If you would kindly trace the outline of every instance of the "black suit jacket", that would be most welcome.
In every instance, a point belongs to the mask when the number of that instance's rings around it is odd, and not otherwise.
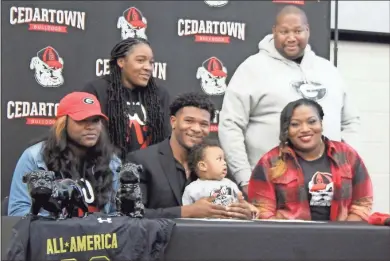
[[[148,147],[144,149],[132,152],[127,155],[126,162],[131,162],[143,165],[144,171],[140,176],[141,184],[140,183],[143,198],[143,202],[145,206],[145,217],[150,218],[181,218],[182,192],[177,177],[177,172],[175,162],[168,138],[160,143]]]

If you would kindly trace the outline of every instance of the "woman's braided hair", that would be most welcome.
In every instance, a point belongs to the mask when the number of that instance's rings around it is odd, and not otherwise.
[[[129,120],[127,113],[126,94],[126,90],[122,83],[122,72],[120,67],[118,66],[117,61],[120,58],[126,57],[133,49],[136,45],[145,44],[150,46],[149,42],[141,38],[128,38],[115,45],[111,52],[111,58],[109,63],[110,71],[110,84],[108,90],[108,104],[109,130],[110,138],[114,145],[120,150],[122,160],[130,150],[130,143],[127,139],[129,136],[130,131]],[[142,99],[147,112],[147,117],[146,126],[148,127],[147,136],[150,145],[160,142],[164,139],[163,126],[164,122],[163,113],[159,105],[161,104],[158,94],[157,86],[153,77],[151,77],[148,82],[147,86],[140,88]]]

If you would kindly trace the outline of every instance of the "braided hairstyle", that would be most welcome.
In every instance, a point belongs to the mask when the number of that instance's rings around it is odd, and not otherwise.
[[[117,63],[117,59],[126,57],[136,46],[142,44],[151,45],[148,41],[141,38],[128,38],[115,45],[111,52],[111,56],[109,64],[110,70],[110,84],[108,90],[108,109],[107,113],[109,118],[109,132],[110,138],[113,143],[120,151],[122,160],[125,158],[130,149],[130,142],[127,141],[127,137],[129,137],[130,133],[129,119],[127,114],[126,93],[127,91],[122,83],[122,72]],[[160,107],[160,99],[158,95],[157,88],[158,88],[153,77],[150,77],[146,87],[139,88],[141,92],[141,98],[147,112],[147,118],[146,125],[148,128],[147,134],[148,146],[162,141],[164,138],[163,128],[164,120],[163,113]]]
[[[280,140],[279,147],[280,149],[279,158],[275,166],[271,170],[271,175],[272,179],[282,176],[286,170],[285,157],[283,150],[286,146],[290,145],[288,134],[289,127],[291,122],[291,119],[295,109],[303,105],[312,107],[316,110],[321,121],[323,120],[324,114],[323,110],[320,104],[313,100],[303,98],[298,100],[288,103],[284,108],[281,113],[280,118],[280,127],[279,142]]]

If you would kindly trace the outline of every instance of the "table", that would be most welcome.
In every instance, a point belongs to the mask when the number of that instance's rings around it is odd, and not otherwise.
[[[304,261],[390,261],[390,227],[373,226],[365,223],[337,223],[290,222],[252,221],[247,222],[235,221],[213,221],[177,219],[171,240],[166,251],[166,261]],[[2,254],[4,256],[11,233],[12,226],[21,218],[15,217],[2,217]]]

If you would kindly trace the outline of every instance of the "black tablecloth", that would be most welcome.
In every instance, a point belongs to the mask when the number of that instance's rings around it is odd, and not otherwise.
[[[166,252],[166,261],[273,261],[390,261],[390,227],[373,226],[363,223],[305,223],[283,222],[257,221],[252,222],[185,220],[179,218]],[[15,217],[2,217],[2,258],[7,249],[12,227],[20,219]]]

